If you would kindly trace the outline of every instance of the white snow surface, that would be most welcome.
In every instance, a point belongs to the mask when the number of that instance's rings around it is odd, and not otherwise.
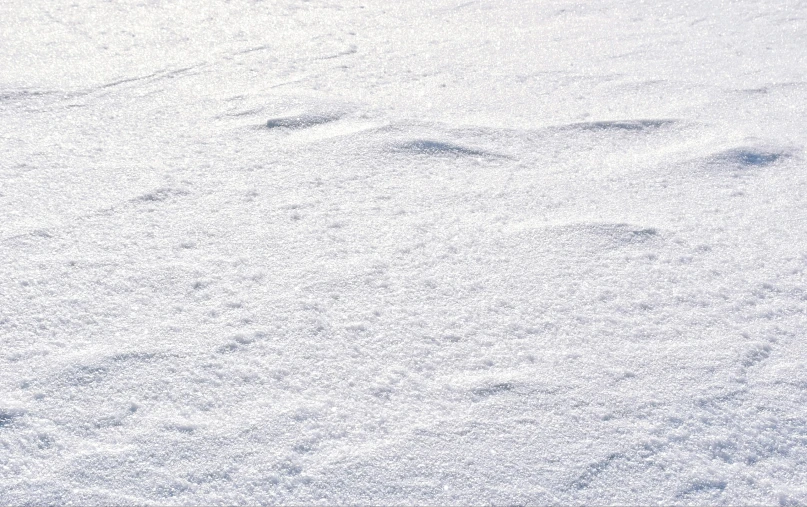
[[[806,1],[541,0],[299,0],[233,1],[3,0],[0,14],[0,504],[770,504],[807,504],[807,22]]]

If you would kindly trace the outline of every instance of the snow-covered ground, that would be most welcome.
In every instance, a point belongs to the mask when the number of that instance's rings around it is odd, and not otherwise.
[[[555,504],[807,504],[807,109],[807,2],[799,0],[724,2],[640,1],[372,0],[198,1],[4,0],[0,13],[0,504]]]

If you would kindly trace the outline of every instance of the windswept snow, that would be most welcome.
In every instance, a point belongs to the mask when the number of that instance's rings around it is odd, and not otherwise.
[[[795,1],[686,2],[672,1],[339,1],[126,2],[9,0],[0,9],[0,504],[715,504],[807,504],[807,50],[807,3]]]

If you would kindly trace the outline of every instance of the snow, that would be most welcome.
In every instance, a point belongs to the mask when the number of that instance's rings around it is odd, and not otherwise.
[[[523,2],[500,0],[129,2],[8,0],[0,9],[0,504],[807,504],[807,176],[804,148],[807,138],[807,3],[800,1],[681,2],[677,1]]]

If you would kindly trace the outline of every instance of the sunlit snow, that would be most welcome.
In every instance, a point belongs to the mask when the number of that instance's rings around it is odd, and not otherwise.
[[[226,1],[6,0],[0,3],[0,504],[318,504],[339,505],[751,504],[796,505],[807,501],[807,1],[551,0],[236,0]]]

